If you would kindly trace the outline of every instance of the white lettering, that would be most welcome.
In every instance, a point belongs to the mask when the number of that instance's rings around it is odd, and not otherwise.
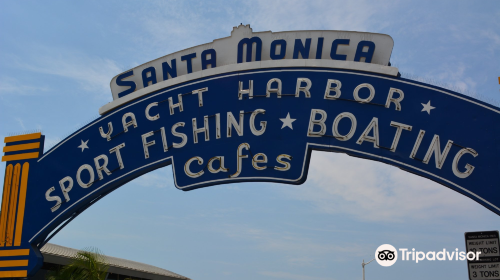
[[[435,253],[434,251],[430,251],[428,252],[427,252],[426,256],[427,260],[435,260]]]
[[[136,128],[138,127],[136,119],[134,114],[130,112],[125,114],[124,114],[122,118],[122,122],[123,126],[125,132],[128,132],[128,127],[133,125],[134,128]],[[131,119],[132,120],[128,122],[126,121],[129,116]]]
[[[162,143],[164,152],[167,152],[168,150],[168,146],[167,142],[166,135],[164,127],[161,127],[160,129],[161,133]]]
[[[258,166],[258,163],[267,163],[268,161],[267,156],[263,153],[256,153],[252,159],[252,166],[257,170],[263,170],[267,168],[267,166]],[[263,157],[260,159],[258,158]]]
[[[401,254],[403,262],[404,261],[406,260],[405,257],[405,252],[409,250],[405,248],[401,248],[398,250],[400,250],[402,254]]]
[[[153,121],[154,121],[160,118],[159,114],[157,114],[154,116],[150,116],[149,112],[151,108],[151,107],[156,106],[158,106],[158,102],[152,102],[154,103],[150,103],[146,108],[145,111],[145,115],[148,120]]]
[[[196,156],[189,159],[186,163],[184,167],[184,172],[185,170],[186,175],[192,178],[196,178],[202,176],[204,173],[203,169],[200,171],[196,173],[191,172],[190,169],[190,165],[193,161],[197,160],[199,165],[202,165],[203,163],[203,159],[200,157]]]
[[[369,124],[359,138],[356,143],[360,145],[365,141],[373,143],[373,146],[378,149],[379,145],[379,138],[378,123],[378,119],[379,118],[373,117],[372,121]],[[373,131],[373,136],[371,136],[367,135],[372,131]]]
[[[414,159],[419,148],[422,140],[425,134],[425,132],[424,130],[420,130],[416,140],[414,146],[410,155],[410,158]]]
[[[354,115],[348,112],[343,112],[338,115],[335,119],[332,126],[332,132],[333,136],[337,139],[341,141],[347,141],[347,140],[351,139],[355,132],[357,125],[357,121]],[[345,135],[341,135],[338,131],[338,127],[339,123],[343,118],[349,118],[351,121],[351,127],[349,132]]]
[[[412,126],[396,122],[392,121],[391,121],[390,125],[397,128],[390,150],[393,152],[395,152],[401,135],[403,129],[409,131],[413,130],[412,129]]]
[[[310,98],[311,96],[310,89],[312,85],[312,83],[310,79],[306,78],[298,78],[297,81],[295,95],[295,97],[299,97],[300,93],[300,92],[304,92],[306,98]],[[302,87],[302,82],[306,82],[306,86]]]
[[[215,114],[216,124],[216,139],[220,139],[221,137],[220,119],[220,113],[216,113],[218,114]]]
[[[417,251],[416,254],[416,263],[425,259],[425,253],[421,251]]]
[[[206,88],[202,88],[197,90],[192,91],[192,94],[198,94],[199,107],[203,107],[203,100],[202,93],[208,91],[208,87],[204,87]]]
[[[460,255],[459,259],[462,261],[465,260],[465,252],[461,251],[463,252],[460,252],[459,256]]]
[[[93,167],[87,164],[83,164],[85,165],[80,166],[77,172],[76,176],[78,184],[83,188],[87,188],[91,186],[93,184],[94,180],[94,172]],[[90,178],[88,183],[84,183],[81,178],[81,173],[83,170],[87,170],[89,172]]]
[[[260,123],[261,129],[259,130],[256,129],[255,124],[255,118],[257,115],[258,114],[265,114],[266,111],[263,109],[257,109],[251,114],[250,119],[250,127],[251,131],[254,135],[258,136],[262,135],[265,131],[266,129],[267,121],[260,121]]]
[[[185,146],[187,142],[187,136],[183,133],[178,132],[176,131],[177,127],[184,127],[186,123],[182,122],[178,122],[172,126],[171,131],[174,136],[179,137],[182,139],[181,143],[175,143],[175,142],[171,145],[175,148],[181,148]]]
[[[169,106],[170,115],[172,115],[174,114],[174,110],[175,108],[179,108],[179,112],[182,112],[183,110],[182,94],[178,94],[178,103],[173,104],[173,98],[171,97],[168,98]]]
[[[400,102],[404,99],[404,94],[402,90],[394,88],[391,87],[389,91],[387,99],[385,105],[386,108],[390,108],[390,104],[391,102],[395,104],[396,108],[397,111],[401,111],[401,106]],[[398,98],[394,98],[393,96],[396,91],[399,95],[399,97]]]
[[[120,169],[123,169],[124,167],[123,161],[121,156],[120,149],[125,147],[125,143],[123,143],[119,145],[110,149],[109,152],[111,153],[115,153],[117,158],[117,159]]]
[[[56,206],[55,204],[52,208],[51,206],[51,212],[54,212],[60,208],[62,201],[60,197],[58,196],[50,196],[51,192],[55,191],[55,189],[56,188],[52,187],[48,189],[45,194],[46,200],[50,202],[51,201],[56,201]]]
[[[424,164],[428,164],[433,153],[434,153],[435,157],[435,162],[437,169],[441,169],[448,154],[451,148],[453,141],[449,140],[448,141],[443,152],[444,153],[441,153],[440,148],[440,144],[439,135],[435,134],[433,138],[428,150],[423,160]]]
[[[107,167],[108,161],[108,157],[105,155],[100,155],[96,157],[95,156],[94,160],[96,171],[100,180],[104,179],[103,178],[102,170],[103,172],[103,169],[108,176],[112,174],[111,173],[108,169]],[[102,165],[98,163],[100,159],[104,160],[104,162]]]
[[[243,82],[241,81],[239,81],[239,85],[238,96],[239,100],[242,100],[244,94],[248,94],[249,95],[249,99],[252,99],[253,97],[253,80],[249,80],[249,88],[247,89],[243,89]]]
[[[341,95],[341,91],[340,89],[342,85],[340,81],[338,80],[332,79],[328,79],[325,92],[324,99],[333,100],[334,100],[338,99]],[[335,92],[335,95],[330,95],[331,91]],[[334,84],[336,84],[335,88],[331,86]]]
[[[113,129],[112,122],[108,122],[108,132],[106,133],[104,133],[102,126],[100,127],[99,128],[100,135],[104,138],[106,138],[108,142],[109,141],[111,140],[111,135],[113,131]]]
[[[230,175],[230,178],[234,178],[239,176],[241,174],[242,168],[242,159],[244,158],[248,158],[248,155],[243,155],[242,152],[243,149],[249,150],[250,149],[250,145],[247,143],[243,143],[239,145],[237,152],[237,170],[235,174]]]
[[[452,168],[454,175],[458,177],[459,178],[465,178],[471,175],[475,167],[467,163],[465,167],[465,172],[462,172],[458,170],[458,163],[461,157],[465,154],[470,154],[474,156],[474,157],[478,156],[478,153],[474,150],[470,148],[464,148],[459,151],[455,156],[453,160]]]
[[[287,159],[291,161],[292,159],[291,155],[281,154],[277,156],[277,162],[283,165],[283,167],[281,167],[275,166],[274,169],[280,171],[287,171],[291,168],[291,164],[289,162],[283,161],[283,159]]]
[[[193,132],[193,139],[195,144],[198,143],[198,133],[204,133],[205,139],[205,141],[209,141],[209,131],[208,116],[204,116],[204,127],[198,128],[197,127],[197,122],[196,118],[193,118],[192,120]]]
[[[239,123],[237,122],[236,121],[232,113],[231,112],[227,112],[227,136],[228,138],[231,137],[231,133],[232,129],[231,126],[233,126],[239,136],[243,136],[243,124],[244,112],[242,109],[239,114]]]
[[[149,157],[149,152],[148,147],[154,145],[155,145],[155,140],[148,142],[147,141],[147,137],[154,135],[154,132],[152,131],[149,132],[141,135],[143,147],[145,158],[148,159]]]
[[[224,156],[218,156],[216,157],[212,157],[209,161],[207,165],[208,170],[212,173],[217,173],[221,171],[224,172],[228,172],[228,170],[224,165]],[[213,162],[215,161],[218,160],[220,164],[218,169],[214,169],[213,166]]]
[[[67,176],[65,177],[59,181],[60,186],[66,201],[66,202],[70,201],[69,192],[72,189],[73,185],[73,179],[69,176]],[[68,186],[66,188],[64,185],[65,182],[68,182]]]
[[[276,93],[278,98],[281,98],[282,88],[282,84],[281,80],[277,78],[273,78],[268,81],[266,91],[266,98],[269,98],[271,93]],[[276,88],[272,88],[272,85],[275,81],[278,85],[278,87]]]
[[[368,103],[374,98],[375,94],[375,90],[372,85],[367,83],[365,83],[358,85],[355,89],[353,94],[355,100],[361,103]],[[368,88],[370,93],[370,94],[367,98],[363,98],[365,99],[359,97],[359,90],[363,88]]]
[[[446,251],[444,248],[443,250],[438,252],[436,255],[437,260],[441,261],[446,260]],[[441,258],[440,256],[441,254]]]
[[[307,135],[309,137],[320,137],[325,134],[326,130],[326,128],[325,121],[327,117],[327,113],[323,110],[317,109],[312,109],[311,112],[308,130]],[[314,130],[314,125],[318,125],[321,127],[320,131],[316,132]],[[316,120],[316,115],[320,113],[321,117],[319,120]]]

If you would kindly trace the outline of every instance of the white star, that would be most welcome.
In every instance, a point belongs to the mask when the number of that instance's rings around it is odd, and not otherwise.
[[[422,112],[425,111],[430,115],[430,110],[435,109],[435,107],[431,106],[430,102],[432,101],[428,100],[430,101],[426,104],[421,103],[423,106]]]
[[[81,148],[83,153],[84,149],[89,149],[89,146],[88,148],[87,143],[90,141],[88,140],[84,142],[85,141],[81,140],[81,145],[77,147],[80,148]]]
[[[280,118],[280,119],[283,123],[281,130],[282,129],[285,127],[288,127],[292,129],[293,131],[292,123],[297,119],[292,119],[290,118],[290,114],[288,113],[286,118]]]

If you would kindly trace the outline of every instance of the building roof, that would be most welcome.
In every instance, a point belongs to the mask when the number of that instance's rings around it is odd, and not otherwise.
[[[105,256],[106,261],[109,266],[109,273],[125,274],[131,276],[156,280],[176,280],[180,279],[187,280],[191,279],[165,269],[142,263],[110,256]],[[72,257],[74,257],[79,250],[49,243],[47,243],[41,250],[45,260],[45,262],[55,263],[65,265],[71,262]]]

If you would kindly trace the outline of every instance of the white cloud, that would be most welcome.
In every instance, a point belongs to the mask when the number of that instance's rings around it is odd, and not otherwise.
[[[15,118],[15,119],[19,124],[23,130],[26,130],[26,128],[23,121],[21,121],[23,120],[19,118]]]
[[[237,21],[237,14],[216,6],[222,6],[211,2],[199,2],[195,4],[187,4],[186,2],[172,1],[150,1],[148,3],[153,5],[144,5],[142,9],[124,10],[124,19],[136,21],[139,28],[138,36],[131,38],[137,46],[136,48],[148,51],[142,53],[141,63],[145,63],[142,59],[152,60],[164,55],[197,45],[207,43],[218,37],[213,35],[223,31],[223,37],[229,36],[232,25],[225,22]]]
[[[471,217],[478,213],[480,207],[474,201],[430,180],[409,173],[388,165],[372,161],[355,158],[342,154],[314,152],[312,156],[308,178],[306,185],[286,187],[283,191],[292,198],[312,203],[319,211],[334,214],[348,215],[359,220],[393,222],[423,221],[430,222],[451,217]]]
[[[490,52],[489,56],[490,55],[492,58],[496,50],[500,49],[500,34],[497,29],[489,29],[487,30],[481,30],[479,33],[485,40],[487,43],[488,49]]]
[[[75,51],[38,46],[31,52],[36,55],[22,58],[18,57],[10,58],[13,62],[13,66],[26,70],[57,76],[73,80],[79,83],[83,90],[94,91],[98,93],[104,93],[102,96],[110,97],[110,89],[109,84],[113,76],[123,71],[115,62],[109,59],[102,58]]]
[[[0,77],[0,95],[6,95],[10,94],[15,95],[35,95],[41,92],[46,92],[50,89],[46,86],[32,86],[28,85],[24,82],[20,82],[19,80],[9,77]]]
[[[242,224],[218,224],[210,230],[226,235],[231,238],[240,240],[256,244],[256,248],[265,252],[279,253],[286,256],[286,260],[290,265],[299,266],[314,266],[327,255],[329,259],[334,258],[340,261],[344,260],[346,256],[351,256],[360,257],[365,255],[368,244],[361,242],[349,243],[351,242],[331,243],[321,241],[307,235],[281,230],[273,230],[255,227]]]
[[[436,77],[440,80],[445,82],[451,84],[452,87],[456,88],[456,91],[461,92],[475,91],[474,90],[476,86],[476,82],[470,77],[466,77],[466,72],[467,68],[463,62],[459,62],[452,65],[448,65],[446,64],[442,65],[438,71],[431,71],[435,73],[429,75],[431,76]]]
[[[142,9],[126,10],[124,18],[137,22],[140,31],[138,36],[132,38],[139,49],[149,50],[143,54],[149,60],[193,46],[210,42],[215,39],[229,36],[233,26],[237,26],[241,23],[251,25],[254,31],[274,31],[311,29],[368,31],[376,32],[388,24],[384,15],[391,10],[394,5],[364,1],[349,1],[345,2],[331,1],[278,1],[259,0],[255,1],[248,1],[234,8],[232,4],[218,1],[191,3],[172,1],[163,1],[149,2],[153,7],[146,5]]]
[[[377,15],[378,18],[384,18],[380,15],[389,11],[392,6],[386,3],[366,1],[285,1],[276,1],[261,0],[253,2],[247,2],[248,8],[247,8],[249,23],[265,30],[279,31],[286,30],[321,29],[363,31],[375,31],[380,29],[388,21],[378,21],[372,16]]]

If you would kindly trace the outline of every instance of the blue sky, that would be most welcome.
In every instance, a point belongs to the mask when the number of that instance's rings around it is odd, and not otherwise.
[[[375,249],[386,242],[398,248],[415,248],[421,251],[464,250],[464,231],[499,230],[500,217],[469,199],[431,181],[383,164],[349,157],[345,155],[314,152],[312,158],[309,179],[305,184],[298,186],[258,183],[223,185],[187,192],[175,190],[170,167],[160,169],[139,178],[118,189],[87,210],[55,237],[53,243],[78,249],[95,245],[106,254],[152,264],[195,279],[289,279],[294,280],[361,279],[361,260],[372,260]],[[99,107],[112,100],[108,82],[118,73],[170,53],[230,35],[233,25],[250,24],[254,31],[275,31],[316,29],[365,31],[389,34],[396,41],[390,62],[408,77],[446,85],[496,104],[500,98],[500,1],[274,1],[178,1],[0,1],[0,138],[32,129],[41,129],[46,136],[46,146],[50,147],[97,115]],[[458,261],[413,263],[397,262],[393,267],[382,267],[374,262],[367,266],[367,279],[468,279],[466,263]]]

